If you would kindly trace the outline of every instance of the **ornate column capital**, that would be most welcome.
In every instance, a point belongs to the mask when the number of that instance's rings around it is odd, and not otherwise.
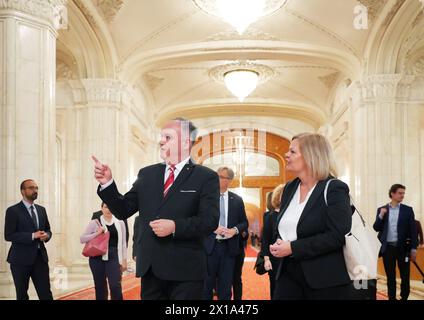
[[[397,91],[399,83],[402,78],[402,74],[377,74],[375,75],[370,75],[365,77],[361,84],[362,90],[362,99],[367,100],[377,100],[381,102],[394,102],[397,96]]]
[[[68,0],[0,0],[0,13],[4,10],[13,10],[17,11],[37,17],[48,21],[55,30],[66,27],[67,13],[66,4]]]
[[[122,82],[118,80],[112,79],[82,79],[81,82],[85,90],[85,94],[86,100],[89,105],[124,105],[128,98],[128,91],[127,86]]]

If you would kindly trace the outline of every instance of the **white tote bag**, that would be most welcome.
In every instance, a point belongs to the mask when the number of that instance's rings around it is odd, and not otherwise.
[[[377,270],[378,256],[381,245],[376,233],[370,226],[366,224],[364,220],[352,202],[352,198],[350,198],[351,204],[355,209],[352,215],[352,223],[351,230],[345,237],[345,245],[343,248],[344,257],[347,269],[351,280],[368,280],[377,278]],[[327,206],[327,193],[330,182],[336,179],[330,179],[327,183],[324,192],[324,199]]]

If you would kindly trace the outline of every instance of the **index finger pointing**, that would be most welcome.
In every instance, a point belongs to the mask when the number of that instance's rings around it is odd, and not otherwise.
[[[93,161],[97,164],[101,164],[99,160],[93,155],[91,157]]]

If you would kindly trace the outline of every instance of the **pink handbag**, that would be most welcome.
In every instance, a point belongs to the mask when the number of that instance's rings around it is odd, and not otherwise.
[[[83,256],[88,257],[92,257],[101,256],[107,253],[109,243],[110,235],[109,231],[101,234],[97,236],[93,239],[86,243],[84,247],[82,252]],[[97,219],[96,220],[96,221],[100,227],[102,227],[101,226]]]

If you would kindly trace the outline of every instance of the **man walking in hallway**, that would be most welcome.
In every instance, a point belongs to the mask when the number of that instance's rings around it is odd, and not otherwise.
[[[146,167],[140,170],[131,190],[124,195],[120,194],[112,177],[111,169],[107,165],[100,163],[94,156],[95,166],[95,177],[99,183],[98,194],[117,218],[127,219],[139,210],[139,241],[141,245],[137,247],[136,260],[136,275],[142,278],[141,295],[143,300],[186,300],[201,299],[206,272],[206,258],[203,245],[204,238],[217,228],[219,217],[219,179],[215,172],[207,168],[193,163],[190,157],[190,152],[195,139],[196,129],[191,122],[180,118],[167,122],[161,131],[160,154],[164,162]]]
[[[234,193],[227,191],[234,177],[234,171],[227,167],[222,167],[217,170],[219,178],[221,196],[219,202],[220,213],[219,220],[219,227],[207,237],[205,244],[207,256],[207,277],[204,288],[204,298],[211,301],[213,297],[213,287],[217,286],[218,300],[230,300],[236,257],[241,251],[239,237],[241,233],[247,231],[248,225],[243,199]]]
[[[379,233],[378,237],[382,244],[380,251],[380,256],[382,256],[387,279],[388,292],[389,300],[396,300],[396,261],[399,268],[401,279],[401,300],[407,300],[410,292],[410,260],[415,261],[416,257],[417,239],[417,233],[414,213],[412,207],[402,204],[405,194],[405,186],[398,184],[393,184],[389,191],[389,196],[391,200],[387,205],[378,208],[376,220],[373,227]]]
[[[10,264],[11,271],[16,291],[16,296],[17,300],[29,300],[28,292],[29,280],[32,279],[35,289],[40,300],[53,300],[52,293],[50,289],[50,285],[48,259],[47,251],[44,244],[49,241],[52,235],[45,207],[33,203],[38,198],[38,186],[35,181],[30,179],[22,182],[20,188],[23,199],[17,204],[8,208],[6,212],[5,223],[5,240],[12,242],[7,259]]]

